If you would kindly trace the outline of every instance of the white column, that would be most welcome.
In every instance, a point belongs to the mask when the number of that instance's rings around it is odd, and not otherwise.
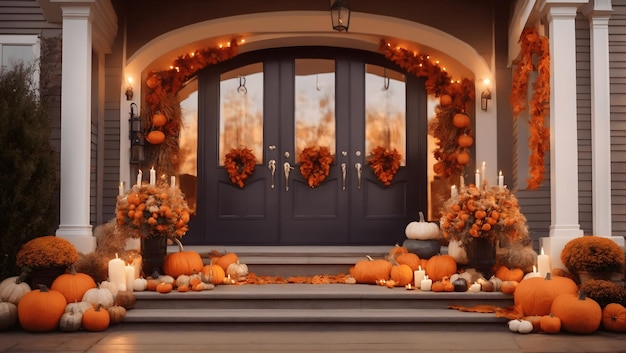
[[[583,234],[579,224],[578,215],[578,175],[577,132],[576,85],[575,81],[576,73],[576,53],[575,18],[578,6],[587,2],[581,0],[568,2],[544,0],[539,2],[539,8],[545,11],[549,27],[549,39],[551,59],[550,64],[551,73],[550,82],[551,93],[550,100],[550,176],[551,198],[551,224],[548,238],[541,238],[541,245],[552,260],[552,267],[564,267],[560,261],[560,253],[565,244],[570,240]]]
[[[583,8],[583,13],[589,18],[590,26],[591,86],[592,154],[592,191],[593,233],[599,236],[612,237],[611,184],[611,158],[610,135],[610,84],[609,61],[609,35],[608,24],[612,9],[611,0],[597,0]],[[619,236],[621,242],[623,246],[623,237]]]
[[[62,6],[63,23],[61,117],[61,184],[60,223],[56,235],[65,238],[74,244],[79,252],[86,253],[92,252],[95,248],[95,241],[89,219],[90,209],[90,160],[91,116],[92,34],[91,11],[90,6]]]

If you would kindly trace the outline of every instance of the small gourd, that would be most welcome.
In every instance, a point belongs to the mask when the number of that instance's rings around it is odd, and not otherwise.
[[[190,281],[190,277],[189,275],[181,274],[176,279],[175,283],[176,287],[184,286],[188,286]]]
[[[173,286],[171,283],[161,282],[156,287],[156,291],[163,294],[171,292],[173,290]]]
[[[526,320],[515,319],[508,321],[508,327],[511,332],[516,332],[520,333],[525,334],[529,333],[533,331],[533,326],[531,322]]]
[[[240,263],[239,260],[235,263],[232,263],[228,265],[226,272],[226,274],[232,276],[230,277],[238,281],[245,280],[249,273],[248,265]]]
[[[110,318],[110,324],[117,324],[123,321],[126,316],[126,308],[123,307],[118,305],[114,305],[114,306],[107,308]]]
[[[136,291],[145,291],[147,288],[147,281],[145,278],[141,277],[139,278],[134,279],[133,284],[133,290]]]
[[[420,215],[419,221],[415,221],[411,222],[406,226],[405,230],[405,234],[408,239],[426,240],[433,239],[438,239],[440,236],[440,231],[439,227],[436,223],[432,222],[426,222],[424,218],[423,212],[419,211],[419,217]]]
[[[59,324],[59,330],[66,332],[71,332],[79,330],[82,324],[82,312],[79,311],[78,307],[73,307],[70,311],[66,311],[61,317]]]
[[[454,291],[457,292],[466,292],[468,289],[468,283],[465,278],[457,274],[456,274],[451,277],[451,282],[454,287]]]

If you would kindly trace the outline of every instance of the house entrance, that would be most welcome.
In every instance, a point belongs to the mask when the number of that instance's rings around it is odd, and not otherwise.
[[[186,244],[269,245],[346,245],[391,244],[405,240],[404,228],[420,211],[427,209],[426,141],[427,137],[427,98],[423,80],[406,74],[379,55],[367,52],[326,48],[295,48],[242,54],[227,62],[207,68],[198,76],[198,145],[197,210],[185,239]],[[246,151],[256,159],[253,173],[240,183],[230,178],[225,160],[226,155],[237,149]],[[399,167],[391,183],[380,179],[367,160],[376,151],[395,151],[399,154]],[[328,171],[307,178],[301,167],[318,156],[317,150],[332,156]],[[239,163],[234,170],[241,172],[246,165]]]

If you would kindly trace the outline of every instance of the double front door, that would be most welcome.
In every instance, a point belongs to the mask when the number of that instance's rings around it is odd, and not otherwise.
[[[302,50],[243,55],[224,64],[216,65],[200,74],[198,86],[198,208],[185,243],[200,244],[312,245],[393,244],[404,239],[404,228],[420,211],[427,209],[426,156],[426,96],[423,81],[387,67],[388,63],[376,56],[370,58],[350,52],[320,57],[317,50],[310,51]],[[327,177],[314,187],[302,176],[300,155],[304,148],[326,148],[334,156]],[[248,148],[256,159],[253,173],[239,185],[231,180],[224,165],[225,154],[237,148]],[[401,156],[400,167],[389,185],[381,182],[368,162],[368,158],[378,146],[390,151],[395,149]],[[239,163],[237,173],[246,166]]]

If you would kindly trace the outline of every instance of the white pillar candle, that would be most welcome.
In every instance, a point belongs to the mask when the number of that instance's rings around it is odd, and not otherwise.
[[[142,172],[139,168],[137,178],[137,184],[136,182],[137,187],[139,187],[140,189],[142,182]]]
[[[149,179],[150,185],[155,185],[156,183],[156,172],[153,166],[150,170]]]
[[[487,179],[486,166],[486,162],[484,161],[483,160],[482,165],[481,176],[483,180],[483,182],[487,183]]]
[[[170,186],[171,188],[175,188],[176,186],[176,176],[172,175],[171,178],[170,182]]]
[[[505,187],[504,186],[504,179],[502,171],[499,171],[498,182],[498,186],[501,188]]]
[[[426,274],[420,283],[420,289],[423,291],[431,291],[432,285],[432,280],[428,278],[428,277]]]
[[[469,291],[470,289],[470,292],[476,293],[481,291],[481,285],[479,283],[475,283],[471,285]]]
[[[119,191],[118,189],[119,193],[118,191],[119,196],[123,196],[124,194],[125,189],[124,186],[124,182],[122,182],[124,181],[120,182],[119,187]]]
[[[125,265],[124,261],[119,258],[116,253],[116,258],[109,261],[108,264],[108,275],[109,281],[115,283],[118,287],[122,285],[126,286],[126,280]]]
[[[421,282],[424,278],[425,274],[425,272],[420,265],[418,268],[419,269],[414,271],[414,285],[416,288],[420,288],[421,286]]]
[[[457,197],[458,196],[458,192],[457,187],[456,185],[452,185],[451,188],[451,198]]]
[[[462,174],[460,177],[459,185],[462,190],[465,186],[464,176]]]
[[[475,176],[475,183],[477,187],[480,187],[480,172],[477,168]]]
[[[126,265],[125,269],[126,287],[127,291],[133,291],[133,284],[135,277],[135,268],[131,265]]]
[[[548,255],[545,255],[543,247],[541,249],[541,254],[537,256],[537,269],[540,275],[543,277],[549,272],[551,272],[551,264],[550,259]]]

